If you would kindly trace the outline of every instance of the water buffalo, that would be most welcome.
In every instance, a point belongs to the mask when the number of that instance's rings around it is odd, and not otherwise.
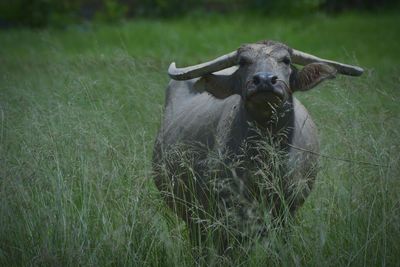
[[[243,233],[251,229],[259,233],[265,233],[268,227],[265,223],[265,218],[278,222],[284,214],[292,214],[304,201],[309,194],[317,173],[317,155],[319,148],[317,129],[307,110],[292,94],[298,91],[307,91],[327,79],[334,78],[336,74],[359,76],[364,72],[361,68],[323,59],[291,48],[284,44],[273,41],[262,41],[257,43],[243,45],[237,50],[208,62],[184,68],[177,68],[175,62],[171,64],[168,71],[171,80],[166,92],[165,107],[161,128],[156,139],[153,155],[153,166],[156,185],[173,211],[186,221],[192,234],[192,238],[214,233],[211,226],[223,225],[232,232]],[[305,66],[299,70],[294,64]]]

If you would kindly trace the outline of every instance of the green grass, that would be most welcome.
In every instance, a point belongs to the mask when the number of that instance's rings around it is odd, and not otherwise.
[[[309,92],[296,94],[309,110],[319,128],[322,154],[342,158],[379,164],[375,166],[321,157],[321,168],[314,190],[298,213],[285,242],[279,235],[271,235],[267,243],[254,244],[250,251],[219,262],[227,264],[249,266],[345,266],[397,266],[400,258],[400,167],[400,85],[399,74],[400,50],[400,29],[397,14],[375,15],[349,15],[334,18],[318,15],[297,19],[257,17],[242,15],[226,17],[187,18],[165,21],[138,20],[112,26],[90,25],[72,27],[66,31],[50,30],[35,31],[19,29],[0,32],[0,266],[36,265],[43,266],[77,265],[194,266],[194,260],[184,226],[169,213],[151,179],[151,157],[153,141],[161,119],[165,87],[168,81],[166,69],[170,61],[177,61],[179,65],[198,63],[236,49],[240,44],[265,39],[280,40],[295,48],[328,58],[361,65],[367,69],[361,78],[340,77]]]

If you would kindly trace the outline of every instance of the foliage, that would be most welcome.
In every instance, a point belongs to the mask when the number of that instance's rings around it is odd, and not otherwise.
[[[190,0],[184,1],[172,0],[65,0],[16,0],[6,3],[0,2],[0,26],[10,26],[21,25],[35,27],[41,27],[49,25],[59,27],[63,27],[71,23],[79,23],[85,20],[91,20],[93,19],[108,22],[112,22],[119,21],[127,17],[139,16],[162,17],[171,17],[200,12],[204,14],[212,12],[217,13],[248,12],[280,16],[307,15],[317,11],[339,12],[348,9],[375,9],[395,6],[397,2],[394,0],[385,0],[381,1],[373,0],[364,1],[354,0],[350,1],[314,0],[300,0],[296,1],[284,0],[252,0],[248,1],[242,0]]]
[[[398,1],[396,0],[387,0],[383,1],[375,0],[323,0],[325,1],[321,1],[321,8],[330,12],[339,12],[348,9],[365,9],[369,10],[378,9],[387,6],[393,6],[398,5]]]
[[[98,11],[96,15],[96,19],[100,21],[110,22],[114,22],[119,20],[122,18],[124,18],[128,10],[126,6],[122,5],[116,0],[104,0],[103,3],[103,8]]]
[[[260,0],[253,0],[253,1],[246,2],[250,9],[265,13],[270,14],[285,16],[292,15],[309,13],[318,10],[323,0],[304,0],[298,1],[282,0],[278,1]]]
[[[9,2],[2,2],[0,5],[0,19],[5,23],[17,25],[26,25],[34,27],[38,27],[45,26],[49,24],[58,26],[57,25],[75,22],[79,15],[78,11],[82,4],[82,0],[61,1],[51,0],[17,0]]]
[[[36,30],[14,29],[0,32],[0,167],[0,266],[194,266],[196,261],[209,265],[242,266],[397,266],[399,261],[400,242],[399,163],[400,132],[399,45],[398,15],[346,15],[335,17],[319,15],[293,19],[274,18],[254,15],[218,16],[169,20],[136,20],[114,25],[76,27],[65,30],[51,29]],[[167,80],[166,69],[172,59],[182,66],[201,62],[233,50],[241,44],[267,38],[282,41],[293,47],[324,57],[360,65],[367,70],[360,78],[340,77],[309,92],[295,94],[308,109],[318,127],[321,140],[321,168],[313,191],[287,230],[271,229],[266,240],[256,240],[249,246],[244,245],[228,257],[203,258],[189,245],[186,226],[167,209],[153,183],[151,172],[151,157],[154,138],[160,122]],[[330,157],[350,159],[347,163]],[[371,162],[378,165],[361,164],[357,161]]]

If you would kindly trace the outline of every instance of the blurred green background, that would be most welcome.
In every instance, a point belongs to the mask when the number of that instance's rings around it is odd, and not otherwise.
[[[307,15],[311,12],[318,12],[337,13],[350,10],[363,10],[367,11],[386,10],[398,6],[398,1],[394,0],[302,0],[295,1],[285,0],[190,0],[183,1],[175,0],[61,0],[16,0],[12,1],[1,1],[0,6],[0,27],[22,26],[41,27],[49,25],[59,27],[63,27],[71,23],[79,23],[85,21],[100,21],[113,22],[132,17],[173,17],[190,14],[205,13],[227,13],[248,12],[279,16],[298,15]]]

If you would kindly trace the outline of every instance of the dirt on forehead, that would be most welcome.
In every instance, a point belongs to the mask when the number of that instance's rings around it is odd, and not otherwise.
[[[272,40],[262,40],[255,43],[256,44],[264,45],[269,47],[273,47],[272,51],[276,50],[280,50],[282,49],[287,50],[290,54],[291,56],[292,52],[292,48],[289,47],[285,44]],[[252,45],[250,44],[244,44],[246,45],[242,45],[238,50],[239,53],[249,49],[249,45]]]

